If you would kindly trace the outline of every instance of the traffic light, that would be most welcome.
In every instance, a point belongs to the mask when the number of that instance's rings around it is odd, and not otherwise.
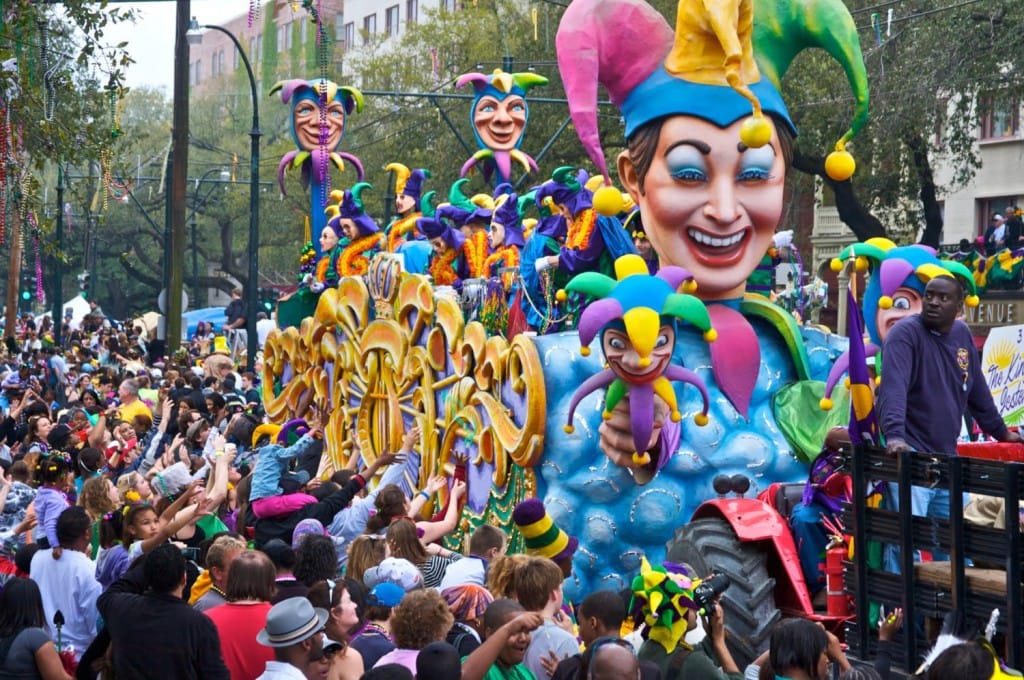
[[[273,317],[273,312],[277,305],[278,298],[278,294],[277,290],[270,288],[260,288],[258,291],[259,304],[258,311],[262,311],[267,313],[268,317]]]
[[[87,271],[83,271],[77,275],[77,279],[82,298],[86,298],[90,287],[90,273]]]
[[[28,311],[31,309],[32,301],[36,291],[36,277],[34,272],[28,269],[22,269],[20,276],[20,291],[19,298],[22,311]]]

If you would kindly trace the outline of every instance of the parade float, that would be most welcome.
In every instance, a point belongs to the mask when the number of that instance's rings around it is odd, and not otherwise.
[[[468,491],[453,545],[480,523],[490,522],[512,531],[511,510],[525,498],[540,497],[556,523],[580,542],[566,590],[570,599],[597,588],[625,588],[644,559],[662,561],[675,531],[713,491],[713,477],[744,475],[758,492],[775,482],[803,481],[828,427],[847,418],[842,409],[819,410],[826,379],[847,339],[798,324],[790,312],[761,295],[744,295],[746,282],[769,250],[782,213],[783,185],[795,129],[779,91],[779,81],[799,49],[822,46],[844,67],[857,101],[852,124],[829,157],[830,172],[842,179],[854,171],[845,144],[867,120],[866,78],[853,22],[842,3],[739,2],[708,9],[701,3],[681,2],[675,29],[643,0],[576,0],[565,12],[558,34],[559,66],[576,130],[597,172],[561,168],[532,191],[534,202],[517,200],[537,223],[526,238],[515,282],[537,282],[538,296],[520,295],[513,304],[532,320],[516,332],[500,332],[466,316],[460,285],[442,286],[425,275],[403,272],[401,260],[386,252],[370,259],[365,275],[343,277],[314,294],[314,311],[274,332],[266,344],[263,389],[267,414],[278,423],[302,414],[310,403],[326,415],[326,454],[337,469],[394,449],[414,422],[422,427],[420,483],[439,470],[467,480]],[[623,191],[613,188],[596,123],[598,82],[624,116],[629,147],[616,161]],[[632,242],[621,222],[633,211],[667,274],[658,279],[629,258],[614,276],[608,266],[631,256]],[[476,106],[491,89],[524,97],[530,83],[512,74],[463,78],[477,90]],[[416,221],[422,239],[439,219],[449,230],[461,230],[478,210],[452,204]],[[476,160],[503,178],[508,158],[530,167],[516,144],[496,164],[497,146]],[[682,48],[685,40],[702,44],[699,58]],[[605,249],[592,257],[586,249],[601,238]],[[648,283],[624,298],[623,290],[641,281]],[[361,101],[350,88],[338,88],[354,102]],[[522,535],[512,533],[513,548],[522,546]],[[442,491],[433,512],[449,502]]]

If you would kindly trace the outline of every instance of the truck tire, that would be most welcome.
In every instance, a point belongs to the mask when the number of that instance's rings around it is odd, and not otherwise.
[[[774,599],[775,579],[769,576],[766,566],[766,556],[756,545],[740,542],[727,521],[717,518],[693,520],[678,528],[666,547],[668,561],[690,564],[701,577],[713,572],[727,575],[731,582],[719,601],[724,613],[728,647],[741,671],[769,646],[771,631],[781,616]]]

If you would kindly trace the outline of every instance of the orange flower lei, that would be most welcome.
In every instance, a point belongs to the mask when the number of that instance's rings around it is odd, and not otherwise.
[[[407,240],[406,236],[415,228],[415,220],[420,217],[422,213],[416,212],[404,218],[401,218],[392,223],[388,230],[387,241],[387,247],[389,252],[397,252],[398,248]]]
[[[499,268],[510,268],[519,266],[520,262],[520,248],[513,246],[503,246],[487,258],[486,263],[486,269],[488,273],[492,272],[496,266]]]
[[[431,258],[429,269],[434,284],[438,286],[445,285],[449,286],[454,284],[458,277],[452,265],[458,252],[450,248],[440,257],[435,256]]]
[[[482,278],[488,275],[489,269],[486,264],[489,252],[488,236],[486,231],[478,230],[469,238],[463,243],[463,251],[467,259],[467,263],[471,278]]]
[[[590,239],[596,224],[596,211],[592,208],[583,211],[580,215],[573,219],[566,238],[566,247],[576,250],[585,250],[589,244]]]
[[[368,270],[369,258],[366,254],[377,246],[382,236],[379,232],[356,240],[344,249],[339,257],[338,269],[341,276],[356,276],[365,274]]]

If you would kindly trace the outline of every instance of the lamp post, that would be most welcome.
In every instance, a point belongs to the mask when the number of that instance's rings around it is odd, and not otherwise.
[[[250,170],[250,213],[248,249],[248,280],[245,290],[247,342],[247,353],[246,370],[253,371],[258,345],[256,321],[258,298],[259,194],[259,141],[261,134],[259,122],[256,80],[249,60],[238,39],[224,27],[216,25],[200,25],[194,16],[189,24],[188,37],[190,44],[199,44],[202,39],[201,28],[216,30],[228,36],[238,51],[247,73],[251,89],[252,107],[252,126],[249,134],[251,139]]]
[[[198,309],[200,296],[197,239],[197,228],[198,210],[200,201],[199,190],[203,182],[214,172],[219,172],[221,182],[231,182],[231,173],[225,168],[213,168],[195,180],[194,185],[191,226],[192,276],[192,283],[194,304]]]

